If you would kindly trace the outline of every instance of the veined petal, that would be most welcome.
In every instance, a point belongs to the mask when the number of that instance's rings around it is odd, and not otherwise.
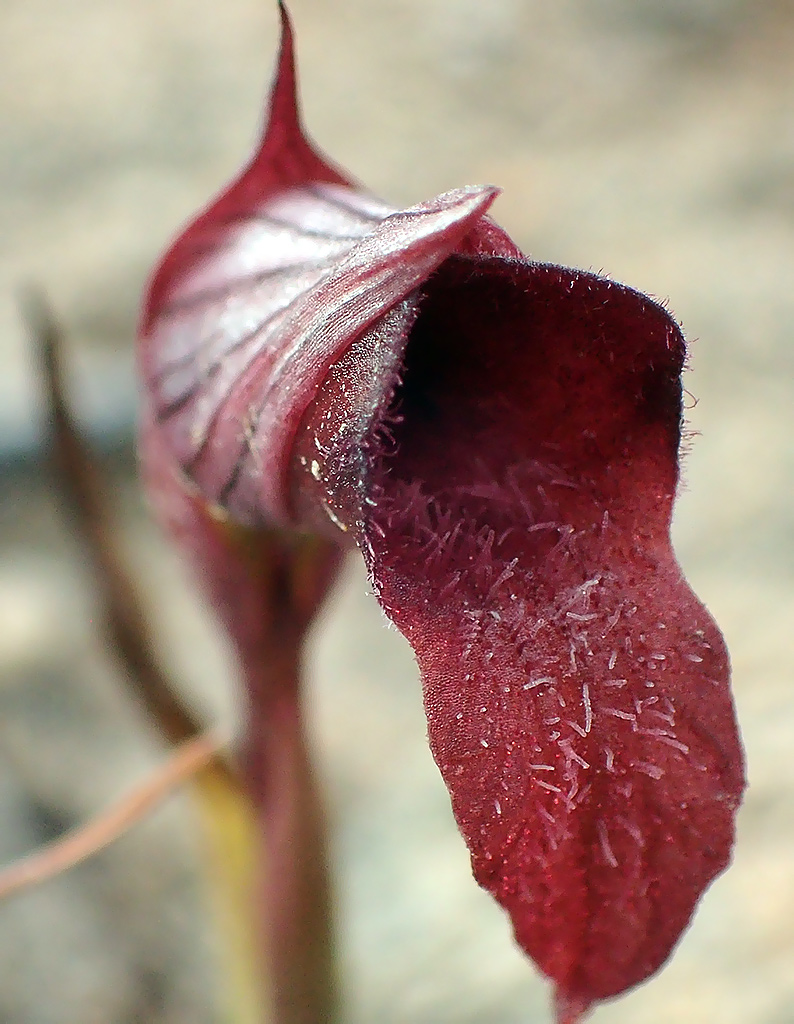
[[[285,523],[290,519],[287,486],[293,436],[303,413],[324,382],[329,368],[362,332],[418,286],[458,247],[519,253],[499,228],[482,218],[499,190],[487,185],[458,188],[399,212],[359,189],[313,149],[298,118],[291,30],[284,8],[282,44],[267,128],[251,164],[175,242],[152,277],[141,323],[140,364],[155,419],[178,464],[208,500],[223,506],[243,525]]]

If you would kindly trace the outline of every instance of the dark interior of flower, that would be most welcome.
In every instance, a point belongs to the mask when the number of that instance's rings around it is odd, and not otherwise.
[[[741,763],[727,682],[728,661],[718,630],[683,579],[670,546],[669,528],[678,474],[684,341],[672,317],[647,298],[603,278],[551,266],[452,256],[427,283],[390,413],[369,440],[371,472],[366,530],[379,600],[415,649],[422,673],[433,753],[451,792],[454,812],[471,851],[476,877],[510,912],[518,941],[557,983],[564,1018],[643,979],[666,958],[706,885],[727,863],[733,832],[731,811],[741,790]]]

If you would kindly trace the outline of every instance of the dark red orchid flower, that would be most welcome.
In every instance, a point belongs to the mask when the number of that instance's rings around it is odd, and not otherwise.
[[[400,212],[375,199],[319,154],[305,136],[298,115],[290,24],[282,5],[282,46],[266,132],[249,166],[174,242],[152,280],[142,321],[140,359],[146,394],[143,457],[167,515],[181,527],[236,638],[249,651],[258,624],[240,621],[235,579],[191,532],[199,515],[243,527],[303,530],[362,550],[380,605],[412,644],[421,670],[431,743],[478,879],[510,914],[518,942],[556,985],[559,1021],[574,1022],[592,1005],[644,980],[666,960],[706,886],[729,862],[736,810],[744,786],[742,754],[728,682],[728,657],[718,628],[684,581],[669,536],[681,438],[684,338],[669,313],[646,297],[605,277],[528,260],[486,214],[498,190],[466,186]]]

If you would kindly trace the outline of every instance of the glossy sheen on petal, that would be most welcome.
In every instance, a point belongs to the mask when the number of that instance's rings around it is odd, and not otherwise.
[[[290,517],[286,488],[293,436],[303,412],[321,387],[329,367],[360,333],[416,288],[456,248],[518,253],[501,230],[483,218],[498,190],[485,185],[456,189],[403,211],[396,211],[349,183],[344,175],[315,152],[298,120],[291,32],[283,9],[282,47],[265,138],[248,168],[174,243],[152,279],[141,325],[140,364],[157,423],[179,465],[206,498],[230,511],[237,521],[247,524],[286,522]]]
[[[707,884],[729,861],[735,811],[743,786],[742,756],[728,684],[728,661],[720,633],[683,579],[670,546],[669,527],[678,471],[684,342],[675,323],[662,308],[622,285],[559,267],[452,258],[429,283],[410,339],[384,448],[377,431],[369,443],[374,463],[365,546],[380,602],[414,647],[422,671],[432,750],[450,791],[455,815],[468,844],[476,877],[510,913],[518,941],[557,985],[560,1019],[574,1021],[590,1004],[642,981],[667,958]]]

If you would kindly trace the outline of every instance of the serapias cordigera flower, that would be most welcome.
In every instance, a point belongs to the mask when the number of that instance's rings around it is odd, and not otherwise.
[[[556,985],[558,1020],[573,1023],[591,1005],[643,981],[666,960],[707,885],[730,861],[736,811],[744,785],[743,759],[730,691],[728,655],[716,625],[685,582],[671,546],[670,523],[679,474],[685,341],[668,311],[636,291],[603,277],[527,259],[487,214],[498,190],[489,186],[458,188],[403,211],[372,196],[319,153],[305,135],[298,115],[291,27],[282,5],[282,45],[265,133],[249,166],[171,245],[151,281],[141,324],[140,363],[145,391],[142,455],[162,507],[198,504],[234,527],[313,531],[339,545],[360,547],[381,606],[412,645],[421,671],[431,744],[478,880],[510,914],[517,941]],[[220,578],[210,555],[193,546],[218,602],[233,584]]]

